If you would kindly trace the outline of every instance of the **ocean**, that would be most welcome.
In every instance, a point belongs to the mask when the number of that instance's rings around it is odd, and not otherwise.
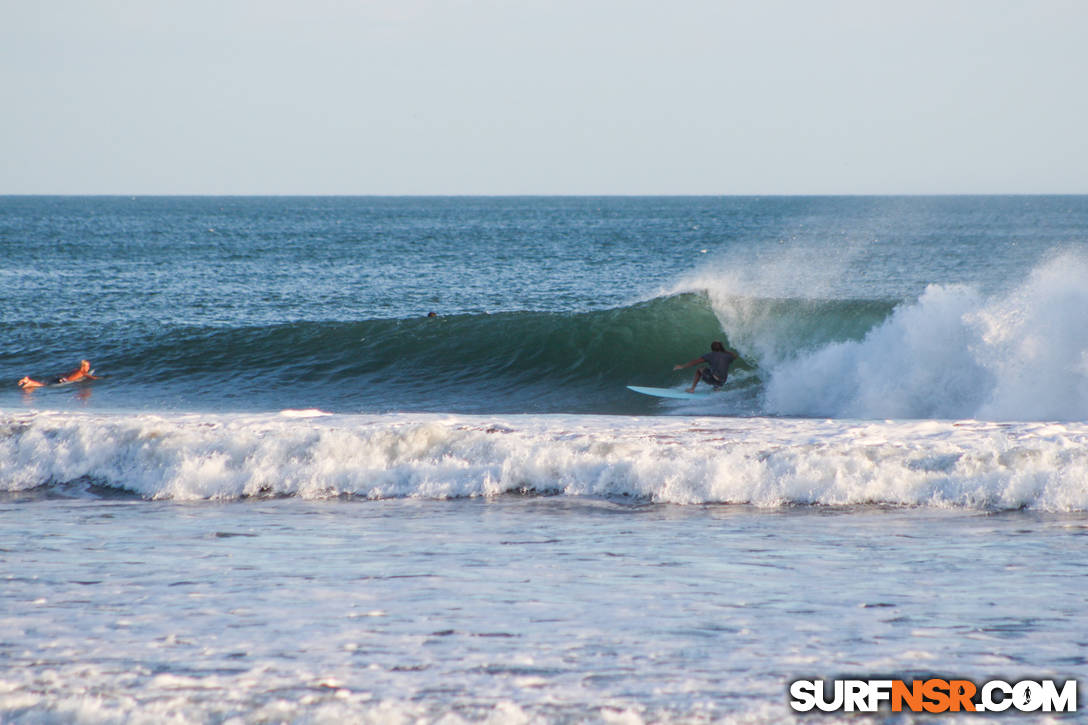
[[[793,719],[788,686],[797,679],[1080,679],[1088,669],[1088,196],[1006,197],[0,197],[0,723],[328,723],[777,722]],[[635,394],[626,385],[686,388],[694,371],[672,369],[706,352],[715,339],[740,353],[724,388],[700,400],[664,400]],[[22,376],[47,382],[75,368],[87,358],[99,379],[22,391]]]

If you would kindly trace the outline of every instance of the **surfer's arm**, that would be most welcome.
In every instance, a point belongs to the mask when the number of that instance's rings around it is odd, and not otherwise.
[[[674,371],[683,369],[706,362],[703,357],[698,357],[684,364],[675,365],[673,369]]]

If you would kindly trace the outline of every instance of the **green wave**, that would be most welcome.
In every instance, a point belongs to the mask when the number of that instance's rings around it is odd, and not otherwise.
[[[737,321],[738,329],[723,329],[721,317],[704,293],[684,293],[605,310],[578,312],[509,312],[347,322],[298,322],[242,327],[177,326],[137,330],[117,328],[96,340],[101,352],[92,359],[99,372],[121,380],[130,388],[151,387],[182,400],[219,395],[243,408],[250,399],[256,408],[320,403],[341,409],[394,409],[513,412],[637,412],[652,404],[626,392],[625,384],[675,386],[689,380],[690,371],[675,373],[671,367],[708,351],[710,341],[721,340],[741,353],[731,386],[759,386],[760,345],[752,343],[752,335],[771,334],[794,340],[799,349],[845,335],[860,336],[891,307],[880,303],[749,300],[743,304],[760,311],[761,327]]]

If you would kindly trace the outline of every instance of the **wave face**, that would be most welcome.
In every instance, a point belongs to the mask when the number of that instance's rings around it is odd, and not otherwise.
[[[322,407],[342,412],[404,410],[475,412],[636,412],[649,410],[647,403],[625,389],[626,383],[673,384],[678,381],[670,366],[705,351],[710,340],[724,337],[712,311],[701,295],[677,295],[610,310],[583,312],[514,312],[351,322],[306,322],[240,327],[165,327],[138,333],[127,327],[99,339],[98,346],[109,351],[93,358],[98,371],[110,377],[94,385],[95,395],[122,403],[127,400],[160,402],[160,406],[241,408]],[[70,394],[66,389],[44,389],[40,397]]]
[[[851,423],[821,420],[753,418],[620,418],[608,416],[516,416],[498,417],[421,415],[331,416],[315,410],[258,415],[101,415],[62,413],[7,414],[0,416],[0,489],[8,497],[135,495],[147,499],[206,500],[277,496],[441,499],[520,493],[596,497],[677,504],[734,503],[761,506],[882,504],[999,510],[1027,508],[1048,511],[1088,511],[1088,424],[998,423],[973,422]]]
[[[81,391],[107,406],[157,409],[269,410],[316,407],[337,412],[437,411],[460,413],[683,413],[881,419],[1088,420],[1088,286],[1088,259],[1064,253],[1043,264],[1009,292],[987,295],[965,285],[931,285],[914,301],[759,297],[733,279],[701,278],[666,296],[608,310],[576,312],[514,312],[352,322],[306,322],[240,327],[170,326],[134,332],[131,328],[108,329],[98,343],[107,352],[93,360],[108,377]],[[722,394],[698,403],[661,402],[626,391],[627,384],[678,388],[690,383],[692,371],[672,372],[672,366],[701,354],[715,338],[742,353]],[[37,391],[33,399],[44,404],[69,399],[72,387]],[[10,367],[6,374],[14,379],[26,372]]]

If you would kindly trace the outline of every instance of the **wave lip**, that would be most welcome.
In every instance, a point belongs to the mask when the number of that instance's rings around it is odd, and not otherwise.
[[[288,417],[279,415],[237,416],[112,416],[54,413],[0,414],[0,489],[10,496],[80,480],[133,493],[148,500],[228,500],[270,496],[446,499],[521,493],[597,497],[689,505],[716,503],[760,506],[881,504],[995,510],[1088,511],[1088,424],[952,422],[933,421],[865,423],[795,419],[656,418],[651,421],[603,416],[488,417],[419,415]]]

